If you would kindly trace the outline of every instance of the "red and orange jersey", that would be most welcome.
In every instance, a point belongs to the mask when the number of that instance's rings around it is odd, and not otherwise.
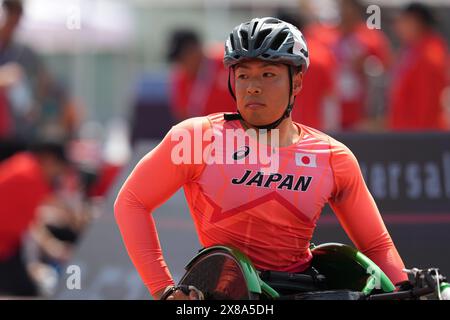
[[[309,247],[318,219],[325,204],[330,204],[343,227],[357,248],[378,264],[394,283],[405,280],[406,276],[402,273],[403,263],[386,229],[376,205],[365,184],[355,157],[345,145],[318,130],[296,123],[300,133],[300,140],[295,144],[284,147],[275,147],[255,142],[244,130],[239,120],[225,121],[222,113],[189,119],[173,127],[160,144],[147,154],[136,166],[122,187],[115,204],[115,215],[130,257],[152,294],[174,283],[164,260],[154,222],[151,213],[182,186],[184,191],[200,242],[205,247],[216,245],[229,245],[239,249],[249,256],[257,269],[296,272],[300,272],[309,267],[312,257]],[[189,152],[186,163],[174,163],[173,156],[178,153],[180,136],[187,140],[192,150],[200,148],[200,152]],[[232,144],[223,143],[228,132],[238,132]],[[271,154],[276,161],[270,163],[255,154]],[[198,139],[189,139],[203,134],[210,137],[198,143]],[[243,160],[239,164],[230,160]]]

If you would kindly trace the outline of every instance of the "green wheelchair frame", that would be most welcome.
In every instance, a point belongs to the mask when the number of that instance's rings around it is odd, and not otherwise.
[[[313,257],[312,262],[312,266],[318,270],[320,274],[326,277],[327,290],[346,290],[359,292],[365,295],[369,295],[374,292],[379,293],[389,293],[394,291],[395,287],[386,275],[376,264],[363,254],[350,246],[338,243],[327,243],[317,246],[312,245],[311,250]],[[204,259],[216,255],[225,255],[233,259],[238,265],[242,272],[248,291],[248,298],[250,300],[263,298],[268,299],[279,299],[282,295],[270,285],[261,279],[259,272],[254,266],[248,257],[239,250],[235,248],[226,246],[213,246],[202,250],[186,265],[187,274],[180,280],[180,284],[192,284],[192,279],[188,279],[187,275],[192,268]]]

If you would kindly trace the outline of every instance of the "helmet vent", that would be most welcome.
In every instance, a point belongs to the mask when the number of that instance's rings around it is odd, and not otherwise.
[[[253,28],[251,33],[251,37],[253,37],[257,26],[258,24],[259,23],[254,23]]]
[[[309,54],[306,50],[302,48],[302,49],[299,50],[303,53],[303,54],[306,58],[307,56],[308,58]]]
[[[241,44],[242,42],[242,47],[247,50],[249,49],[248,40],[248,35],[247,31],[241,30],[240,33],[240,35],[242,39]]]
[[[278,50],[284,42],[288,36],[289,34],[289,33],[284,31],[284,32],[279,33],[274,40],[270,48],[273,50]]]
[[[232,50],[235,50],[234,39],[233,33],[231,33],[230,36],[230,41]]]
[[[270,29],[266,29],[259,32],[254,45],[254,49],[256,49],[260,48],[265,38],[269,35],[272,30]]]

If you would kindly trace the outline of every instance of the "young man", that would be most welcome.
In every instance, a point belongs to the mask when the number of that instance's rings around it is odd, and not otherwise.
[[[121,189],[115,204],[115,216],[129,254],[150,292],[156,298],[160,298],[164,291],[174,284],[162,254],[155,225],[150,213],[183,186],[201,244],[205,247],[221,244],[235,246],[249,256],[257,269],[293,272],[303,272],[310,267],[312,256],[309,247],[316,223],[326,202],[330,203],[346,232],[359,249],[381,267],[395,284],[407,278],[402,272],[403,263],[384,225],[376,205],[365,184],[356,159],[347,147],[322,132],[292,121],[290,115],[295,98],[301,89],[303,75],[309,64],[309,55],[305,40],[300,31],[292,25],[277,19],[268,17],[255,19],[237,26],[229,36],[225,46],[224,64],[230,71],[229,89],[236,100],[238,114],[217,113],[204,117],[188,119],[173,127],[160,144],[139,162]],[[186,295],[180,290],[174,290],[169,299],[196,299],[196,291]],[[253,156],[264,152],[270,153],[277,164],[267,168],[267,162]],[[188,146],[180,157],[180,137]],[[226,141],[231,132],[235,134],[230,141]],[[198,140],[199,133],[205,139]]]

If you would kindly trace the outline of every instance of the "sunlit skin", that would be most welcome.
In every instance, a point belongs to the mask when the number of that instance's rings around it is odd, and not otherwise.
[[[234,69],[234,85],[236,98],[237,108],[244,119],[242,123],[245,128],[255,128],[255,126],[267,125],[279,119],[283,114],[288,104],[289,94],[289,74],[287,65],[283,64],[273,63],[257,59],[253,59],[237,64]],[[298,128],[293,123],[291,117],[288,117],[276,128],[279,129],[280,146],[286,146],[295,143],[299,138]],[[294,97],[300,92],[303,78],[303,74],[299,72],[293,75],[293,94],[291,97],[291,103],[294,103]]]

